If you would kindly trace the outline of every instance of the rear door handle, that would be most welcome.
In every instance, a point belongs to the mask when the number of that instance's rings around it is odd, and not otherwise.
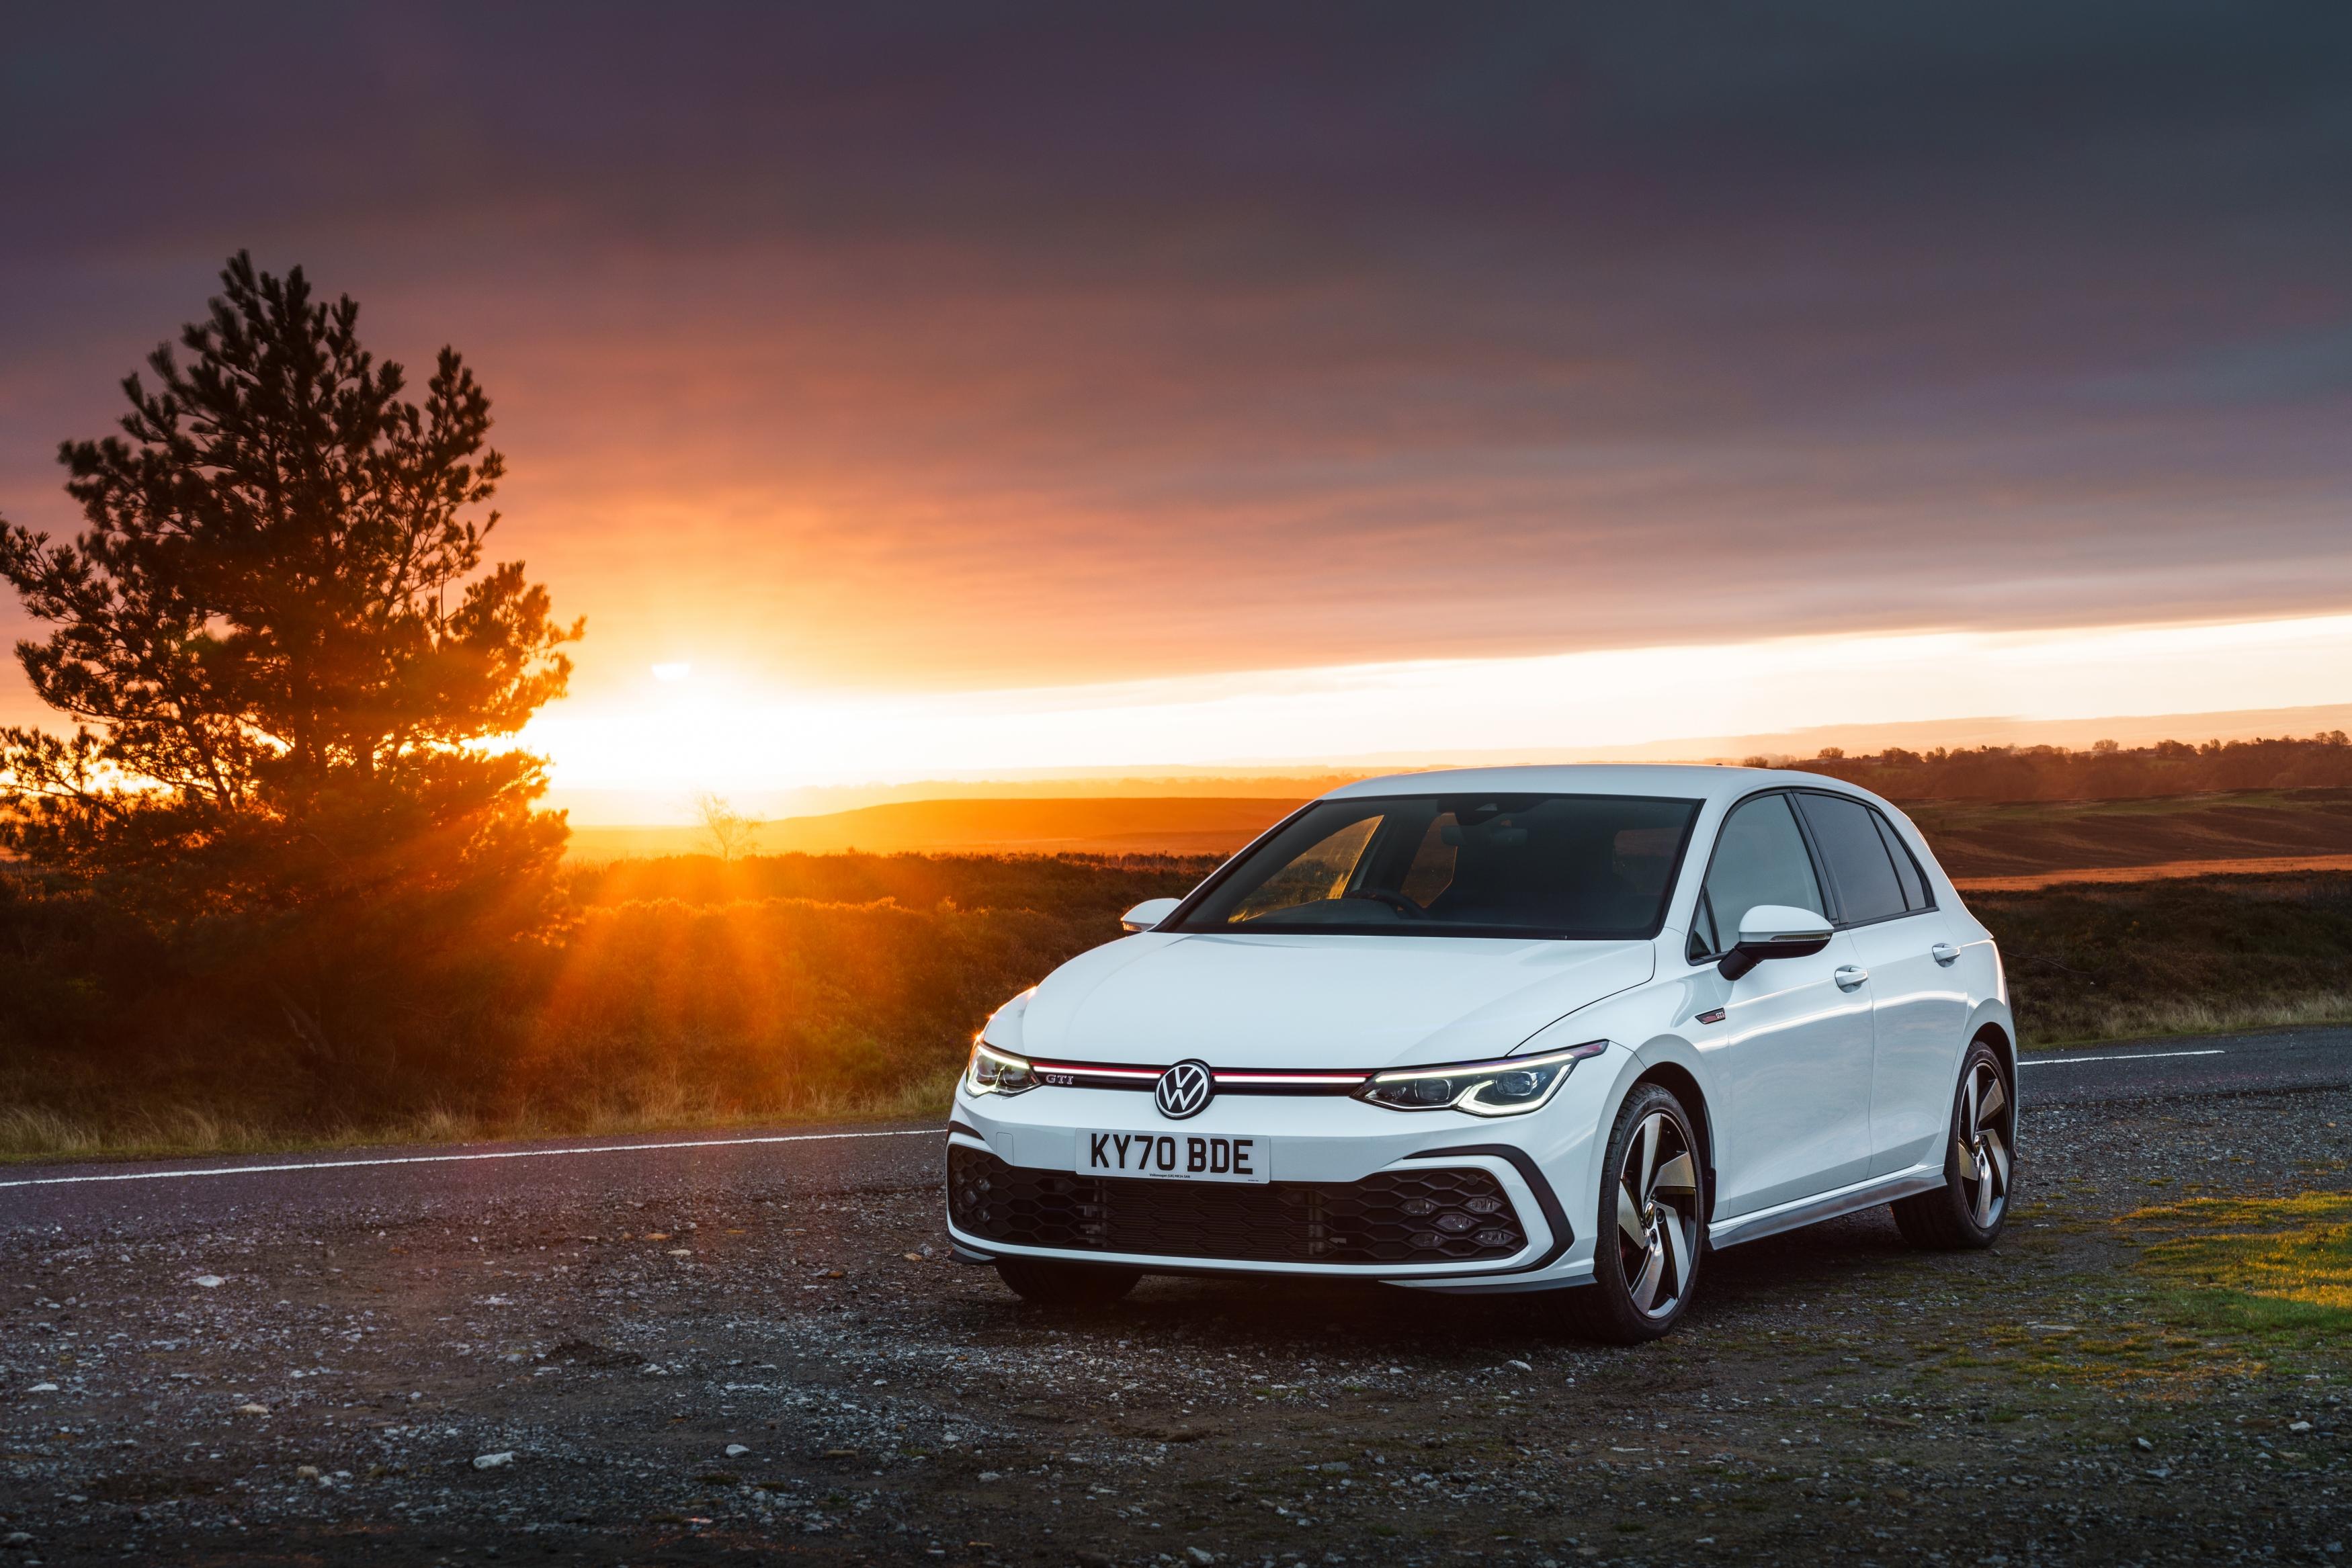
[[[1838,967],[1833,973],[1833,979],[1840,988],[1849,991],[1857,988],[1866,982],[1869,977],[1867,970],[1860,967],[1849,965]]]
[[[1939,966],[1948,967],[1957,961],[1959,955],[1958,949],[1948,942],[1937,942],[1931,946],[1930,955]]]

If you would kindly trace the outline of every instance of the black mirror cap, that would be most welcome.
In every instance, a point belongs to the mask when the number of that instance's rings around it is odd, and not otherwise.
[[[1827,933],[1817,936],[1742,943],[1722,956],[1717,965],[1718,972],[1727,980],[1736,981],[1765,960],[1811,956],[1825,949],[1831,940]]]

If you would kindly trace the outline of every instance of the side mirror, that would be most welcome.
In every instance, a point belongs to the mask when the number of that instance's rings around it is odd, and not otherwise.
[[[1760,905],[1750,908],[1740,919],[1738,944],[1718,961],[1718,970],[1727,979],[1735,981],[1767,959],[1804,956],[1822,952],[1832,939],[1832,929],[1823,915],[1790,906]]]
[[[1136,905],[1120,917],[1122,928],[1129,933],[1151,930],[1173,913],[1182,901],[1173,897],[1162,897],[1145,901]]]

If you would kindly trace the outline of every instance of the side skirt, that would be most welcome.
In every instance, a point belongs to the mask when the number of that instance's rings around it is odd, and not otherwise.
[[[1933,1166],[1922,1166],[1764,1211],[1711,1223],[1707,1233],[1708,1245],[1719,1249],[1873,1207],[1945,1186],[1945,1173],[1940,1163]]]

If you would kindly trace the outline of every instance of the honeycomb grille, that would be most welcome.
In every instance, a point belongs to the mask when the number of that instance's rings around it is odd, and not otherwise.
[[[1259,1186],[1093,1176],[1013,1166],[982,1150],[951,1145],[947,1154],[950,1216],[959,1229],[977,1239],[1039,1248],[1205,1260],[1375,1266],[1499,1260],[1526,1246],[1524,1228],[1497,1180],[1484,1170],[1435,1168],[1426,1172],[1380,1174],[1353,1184],[1270,1183]]]

